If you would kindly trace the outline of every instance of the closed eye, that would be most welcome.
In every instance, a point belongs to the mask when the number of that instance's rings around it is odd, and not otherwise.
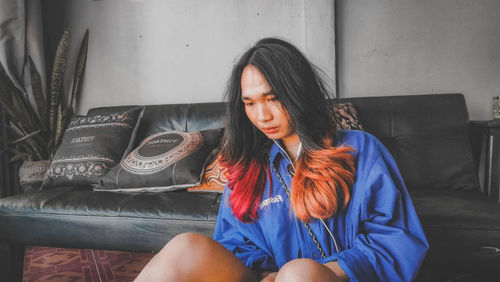
[[[278,98],[274,95],[269,95],[267,100],[270,101],[278,101]]]

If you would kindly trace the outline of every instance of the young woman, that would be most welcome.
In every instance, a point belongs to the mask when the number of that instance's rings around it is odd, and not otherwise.
[[[174,238],[152,260],[138,277],[138,281],[342,281],[409,281],[415,278],[428,247],[426,239],[396,164],[387,149],[372,135],[359,131],[337,131],[331,112],[329,91],[315,68],[296,47],[280,39],[268,38],[259,41],[242,56],[234,68],[227,88],[228,108],[228,122],[221,148],[220,163],[228,169],[228,184],[223,194],[214,236],[215,240],[193,233],[182,234]]]

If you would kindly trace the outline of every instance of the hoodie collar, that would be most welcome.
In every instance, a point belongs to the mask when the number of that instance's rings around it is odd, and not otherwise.
[[[270,160],[272,164],[274,162],[276,157],[279,155],[287,160],[293,167],[293,163],[287,153],[286,153],[284,145],[282,141],[278,139],[273,139],[273,144],[270,151]]]

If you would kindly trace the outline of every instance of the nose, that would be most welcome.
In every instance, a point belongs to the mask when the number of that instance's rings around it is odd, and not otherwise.
[[[257,118],[259,122],[264,123],[269,122],[271,119],[272,121],[272,114],[269,108],[265,105],[262,105],[262,104],[257,107]]]

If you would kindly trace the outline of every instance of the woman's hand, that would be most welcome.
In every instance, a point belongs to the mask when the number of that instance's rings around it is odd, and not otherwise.
[[[279,272],[264,272],[266,273],[261,273],[261,278],[260,282],[274,282],[276,277],[278,273]]]

